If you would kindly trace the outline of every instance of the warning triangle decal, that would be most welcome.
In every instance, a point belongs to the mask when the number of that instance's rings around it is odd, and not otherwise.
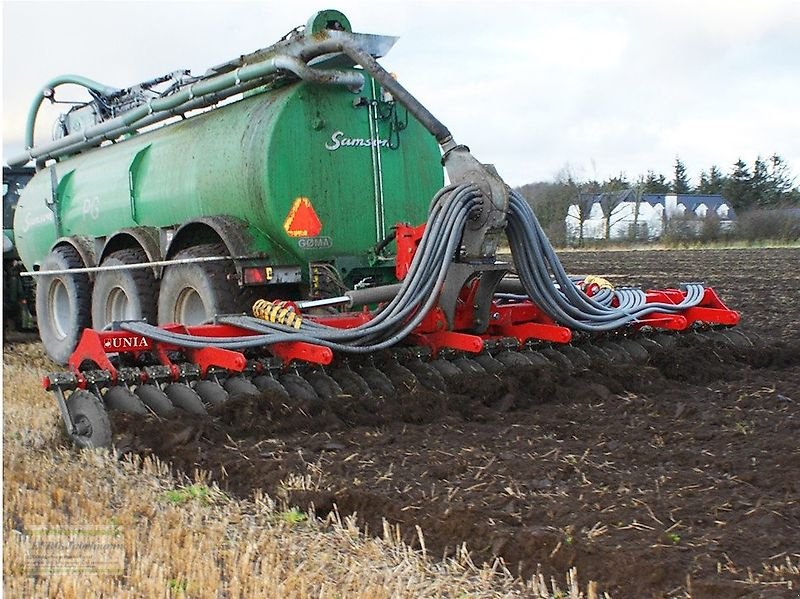
[[[322,225],[309,199],[304,197],[298,197],[294,202],[290,210],[284,223],[284,228],[290,237],[313,237],[318,235],[321,231]]]

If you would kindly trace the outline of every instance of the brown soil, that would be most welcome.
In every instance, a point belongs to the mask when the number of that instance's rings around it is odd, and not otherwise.
[[[663,286],[702,278],[743,315],[742,330],[759,338],[754,347],[721,346],[695,335],[683,337],[676,348],[654,354],[647,365],[596,362],[592,369],[570,373],[532,367],[489,377],[466,376],[453,383],[447,395],[416,388],[387,399],[344,397],[332,402],[284,403],[272,396],[234,398],[206,419],[146,420],[114,416],[120,450],[161,456],[182,471],[208,470],[224,490],[244,497],[259,488],[305,510],[312,503],[320,516],[335,508],[342,514],[356,513],[367,530],[381,534],[384,519],[399,526],[407,542],[420,545],[416,525],[422,528],[427,551],[434,556],[450,555],[465,542],[475,562],[501,557],[512,572],[560,576],[571,566],[616,597],[797,597],[800,580],[800,286],[799,250],[733,250],[570,253],[562,257],[570,272],[601,274],[621,283]]]

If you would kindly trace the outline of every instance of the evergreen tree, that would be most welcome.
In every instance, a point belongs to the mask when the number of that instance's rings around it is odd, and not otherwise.
[[[642,194],[664,194],[669,192],[669,186],[664,175],[662,174],[657,174],[652,170],[648,170],[642,186]]]
[[[752,195],[752,200],[757,206],[767,207],[777,202],[776,194],[771,192],[770,187],[769,175],[767,169],[767,165],[759,155],[754,162],[752,174],[750,178],[750,191]]]
[[[700,177],[700,183],[696,191],[698,194],[721,194],[725,185],[726,179],[722,172],[716,165],[712,165],[708,171],[702,171]]]
[[[674,167],[674,177],[670,187],[670,191],[676,194],[687,194],[692,193],[692,188],[688,178],[685,166],[678,156],[676,156]]]
[[[791,174],[788,166],[778,154],[773,154],[768,160],[767,170],[768,192],[767,205],[774,206],[800,204],[800,189],[793,187],[795,178]]]
[[[723,196],[730,202],[734,209],[738,210],[747,209],[753,207],[755,198],[751,188],[751,176],[746,163],[740,158],[734,165],[731,175],[727,180],[723,190]]]

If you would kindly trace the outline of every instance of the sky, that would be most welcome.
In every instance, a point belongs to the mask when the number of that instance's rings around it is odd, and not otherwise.
[[[355,31],[400,36],[400,40],[381,62],[449,128],[458,142],[468,145],[480,161],[493,164],[511,186],[552,179],[567,171],[580,180],[603,179],[623,173],[631,180],[651,169],[671,177],[675,156],[679,156],[696,184],[700,171],[716,164],[726,173],[740,156],[751,165],[756,156],[782,155],[796,176],[800,169],[800,0],[525,1],[521,0],[352,1],[168,2],[18,2],[5,0],[2,6],[3,27],[2,130],[4,159],[22,150],[26,113],[36,93],[47,80],[64,73],[79,74],[116,87],[125,87],[177,69],[188,68],[199,75],[211,66],[272,43],[320,9],[335,8],[347,14]],[[43,109],[37,137],[46,140],[56,113],[51,107]]]

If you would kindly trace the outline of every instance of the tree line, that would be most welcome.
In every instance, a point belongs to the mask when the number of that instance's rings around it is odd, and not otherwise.
[[[686,166],[680,157],[676,157],[670,179],[661,173],[651,170],[631,181],[624,173],[602,180],[581,180],[568,168],[562,169],[554,181],[539,181],[516,188],[533,206],[542,225],[556,244],[564,239],[564,222],[570,205],[578,205],[578,213],[588,212],[589,205],[597,195],[604,213],[610,218],[621,191],[633,190],[638,197],[647,194],[697,194],[722,195],[738,213],[759,212],[770,209],[800,207],[800,187],[795,185],[795,178],[785,160],[779,154],[773,154],[765,159],[758,155],[750,166],[741,157],[729,169],[727,175],[717,164],[700,171],[697,186],[693,185]],[[588,204],[581,211],[581,202]]]

